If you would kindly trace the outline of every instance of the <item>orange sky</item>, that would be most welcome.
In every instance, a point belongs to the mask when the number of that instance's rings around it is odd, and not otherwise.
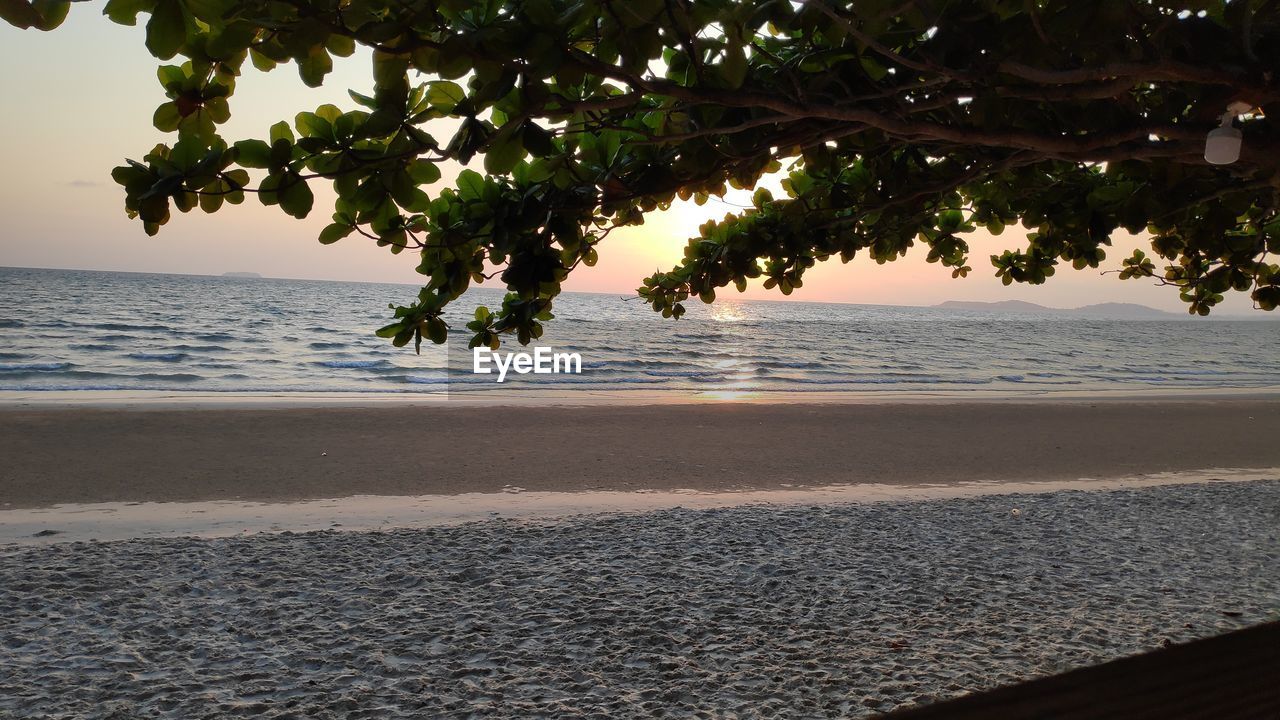
[[[0,154],[7,162],[0,176],[0,212],[6,220],[0,238],[0,265],[216,274],[228,271],[256,271],[266,276],[417,283],[412,256],[395,256],[355,237],[323,247],[314,238],[329,219],[332,193],[317,192],[316,208],[306,221],[297,221],[252,199],[209,216],[197,211],[175,217],[156,238],[147,238],[138,223],[123,216],[123,192],[110,180],[109,171],[126,157],[138,158],[165,136],[151,127],[151,115],[164,96],[155,76],[156,61],[144,50],[142,29],[117,26],[98,15],[96,6],[75,5],[65,26],[47,35],[0,25],[0,95],[5,99],[0,118]],[[1001,286],[986,259],[994,251],[1023,244],[1023,238],[1012,229],[997,239],[984,234],[971,235],[973,275],[953,282],[946,269],[925,263],[923,250],[885,267],[860,259],[849,265],[826,263],[811,271],[793,300],[922,305],[953,299],[978,300],[1021,299],[1059,307],[1107,301],[1136,302],[1171,310],[1182,309],[1174,290],[1063,267],[1045,286]],[[667,213],[650,215],[645,226],[616,231],[601,248],[599,265],[575,271],[567,289],[630,294],[651,271],[671,268],[687,239],[703,221],[734,209],[714,200],[701,208],[687,203]],[[326,102],[352,108],[346,88],[369,91],[368,58],[358,55],[342,63],[319,91],[304,87],[291,66],[264,75],[249,68],[232,99],[232,119],[222,133],[229,139],[265,136],[269,124]],[[1132,238],[1110,253],[1109,267],[1115,268],[1138,242]],[[781,300],[782,295],[753,286],[745,296]],[[1226,307],[1231,313],[1249,310],[1248,299],[1240,296]]]

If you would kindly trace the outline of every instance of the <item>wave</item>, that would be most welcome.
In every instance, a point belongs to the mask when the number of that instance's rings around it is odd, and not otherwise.
[[[341,369],[356,368],[369,368],[390,366],[389,362],[385,360],[328,360],[315,362],[316,365],[329,368]]]
[[[386,360],[321,360],[315,365],[319,365],[323,368],[383,368],[391,364]]]
[[[86,326],[107,330],[133,330],[156,331],[171,331],[175,328],[163,325],[147,325],[124,323],[97,323]]]
[[[347,343],[337,342],[313,342],[308,344],[308,347],[314,349],[339,349],[347,347]]]
[[[228,333],[220,332],[215,332],[213,333],[206,333],[195,335],[194,338],[205,342],[214,342],[233,341],[237,339],[235,336]]]
[[[174,346],[173,350],[192,352],[229,352],[231,349],[221,345],[212,344],[204,345],[198,345],[182,344]]]
[[[51,372],[63,370],[70,368],[72,364],[68,362],[45,362],[43,363],[0,363],[0,371],[9,372]]]
[[[705,370],[672,370],[668,371],[660,370],[645,370],[641,371],[642,375],[654,377],[685,378],[694,378],[711,377],[718,378],[724,376],[724,371],[703,369]]]
[[[144,373],[137,375],[131,377],[135,380],[144,381],[156,381],[191,382],[207,379],[201,375],[186,373],[174,373],[170,374],[156,373]]]
[[[170,362],[178,362],[187,358],[189,354],[180,352],[166,353],[146,353],[141,352],[137,353],[131,353],[126,356],[134,360],[147,361]]]
[[[425,384],[432,385],[447,384],[451,382],[452,378],[446,377],[431,377],[407,375],[402,377],[402,382],[413,384]]]
[[[0,328],[16,328],[23,327],[24,325],[23,321],[16,319],[12,319],[0,318]]]
[[[786,383],[829,385],[864,385],[868,384],[883,385],[898,385],[907,384],[930,385],[978,385],[991,384],[994,380],[977,378],[969,379],[947,379],[934,376],[904,377],[872,376],[862,377],[828,377],[824,378],[810,377],[766,378]]]

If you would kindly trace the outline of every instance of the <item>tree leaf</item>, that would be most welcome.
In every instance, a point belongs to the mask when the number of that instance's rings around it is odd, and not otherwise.
[[[296,180],[286,180],[281,186],[279,193],[279,205],[290,215],[299,219],[305,218],[309,214],[314,202],[314,196],[306,181]]]
[[[519,138],[512,134],[501,141],[496,142],[488,148],[485,154],[484,165],[487,172],[493,175],[508,174],[524,156],[524,148]]]
[[[117,24],[132,26],[136,25],[137,15],[141,12],[150,10],[155,5],[155,0],[109,0],[104,7],[103,14]],[[15,0],[0,0],[0,2],[11,2]]]
[[[418,159],[411,162],[408,167],[408,172],[413,181],[419,186],[432,184],[440,180],[441,174],[439,169],[436,164],[426,160]]]
[[[26,29],[37,26],[43,21],[40,15],[27,0],[0,0],[0,18],[17,28]]]
[[[160,105],[156,110],[153,116],[153,124],[155,128],[163,132],[173,132],[177,130],[183,118],[176,104],[172,102],[167,102]]]
[[[477,172],[470,170],[463,170],[459,175],[457,182],[459,197],[464,200],[478,200],[483,197],[485,182],[484,178]]]
[[[348,224],[334,223],[325,227],[321,232],[319,236],[320,243],[325,244],[332,244],[348,236],[353,232],[355,228]]]
[[[427,103],[445,113],[452,113],[456,107],[466,96],[464,91],[458,84],[448,80],[440,80],[429,84],[426,96]]]
[[[186,26],[185,13],[180,0],[159,0],[146,27],[146,46],[155,57],[165,60],[172,58],[186,42]]]
[[[725,49],[725,56],[720,65],[722,77],[730,88],[736,89],[742,86],[747,75],[748,65],[746,56],[742,46],[738,44],[734,44]]]

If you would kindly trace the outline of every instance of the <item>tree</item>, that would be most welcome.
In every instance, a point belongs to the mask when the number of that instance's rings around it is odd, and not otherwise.
[[[1002,282],[1043,283],[1060,263],[1098,268],[1115,232],[1150,233],[1152,251],[1124,259],[1121,278],[1145,278],[1177,288],[1192,313],[1205,314],[1229,291],[1248,292],[1263,310],[1280,305],[1280,270],[1267,256],[1280,250],[1277,208],[1280,99],[1280,4],[1273,0],[426,0],[109,0],[103,12],[118,23],[146,22],[146,47],[166,64],[157,73],[167,99],[155,112],[154,125],[177,136],[112,173],[126,191],[125,210],[154,235],[176,209],[213,212],[250,194],[300,219],[313,211],[312,181],[331,181],[339,196],[322,244],[355,235],[397,252],[414,250],[427,285],[379,333],[397,343],[446,340],[442,310],[474,284],[498,277],[510,292],[499,311],[475,313],[472,344],[497,346],[501,334],[513,333],[522,344],[540,336],[562,282],[579,264],[592,265],[608,232],[682,200],[754,187],[765,173],[784,173],[785,198],[757,189],[752,208],[701,227],[676,268],[647,277],[638,293],[663,316],[679,317],[691,295],[710,303],[730,283],[743,290],[752,278],[789,295],[816,262],[865,253],[883,264],[919,243],[957,278],[971,271],[965,233],[1023,225],[1026,245],[990,258]],[[307,86],[321,85],[335,57],[351,55],[358,44],[372,49],[373,94],[350,93],[354,110],[326,105],[271,127],[270,137],[228,143],[218,133],[246,60],[263,72],[293,61]],[[1207,165],[1204,140],[1233,102],[1249,109],[1231,121],[1243,134],[1243,157],[1230,166]],[[0,15],[17,26],[53,29],[68,12],[65,0],[0,0]],[[428,195],[445,159],[484,168],[463,170],[453,186]],[[446,117],[451,135],[434,136]]]

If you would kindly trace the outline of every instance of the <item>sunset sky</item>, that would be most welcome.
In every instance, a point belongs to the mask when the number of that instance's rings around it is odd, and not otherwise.
[[[0,95],[5,101],[0,118],[0,156],[5,157],[5,172],[0,175],[0,211],[6,219],[0,238],[0,265],[207,274],[246,270],[277,277],[417,283],[412,256],[395,256],[357,237],[323,247],[314,238],[329,219],[333,194],[316,183],[317,204],[308,220],[297,221],[250,198],[210,216],[198,211],[174,217],[155,239],[146,237],[140,223],[123,215],[123,192],[108,176],[125,157],[139,158],[167,136],[151,127],[152,111],[165,98],[154,72],[159,63],[144,49],[142,28],[117,26],[98,14],[98,6],[76,4],[67,22],[55,32],[20,31],[0,22]],[[862,257],[849,265],[828,262],[812,270],[794,300],[911,305],[929,305],[945,300],[1025,300],[1063,308],[1098,302],[1135,302],[1178,312],[1183,308],[1174,290],[1063,267],[1045,286],[1001,286],[986,257],[994,251],[1021,245],[1024,239],[1011,228],[998,238],[983,234],[971,235],[973,275],[953,282],[945,268],[926,263],[922,247],[896,263],[880,267]],[[651,271],[670,269],[700,222],[735,209],[714,200],[699,208],[691,203],[650,217],[644,226],[615,232],[601,248],[599,265],[575,271],[567,290],[631,293]],[[352,109],[346,88],[370,91],[369,57],[359,54],[339,63],[321,90],[305,88],[291,65],[263,75],[247,65],[232,101],[232,119],[221,132],[229,140],[265,136],[270,124],[327,102]],[[1109,270],[1142,241],[1128,239],[1109,252]],[[1224,309],[1232,313],[1250,310],[1246,296],[1233,297]],[[745,296],[781,300],[782,295],[753,286]]]

